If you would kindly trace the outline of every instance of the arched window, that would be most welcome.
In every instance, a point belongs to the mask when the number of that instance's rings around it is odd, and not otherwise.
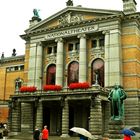
[[[15,91],[19,91],[19,90],[23,83],[23,80],[21,78],[17,78],[15,81]]]
[[[47,75],[46,80],[46,84],[51,85],[55,85],[56,69],[56,68],[55,64],[53,64],[48,67],[46,77]]]
[[[77,83],[79,80],[79,66],[78,62],[74,62],[76,61],[72,62],[69,64],[68,71],[68,85],[71,83]]]
[[[92,75],[91,79],[91,83],[94,84],[98,84],[103,87],[104,87],[104,61],[103,60],[98,58],[99,59],[94,60],[92,63],[92,70],[91,70],[92,72],[91,77]]]

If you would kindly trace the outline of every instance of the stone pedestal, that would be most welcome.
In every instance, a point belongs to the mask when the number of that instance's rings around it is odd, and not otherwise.
[[[123,128],[123,121],[121,120],[110,120],[109,123],[109,138],[110,140],[112,139],[115,140],[113,139],[117,140],[116,139],[118,140],[123,138],[123,134],[122,136],[121,131]]]

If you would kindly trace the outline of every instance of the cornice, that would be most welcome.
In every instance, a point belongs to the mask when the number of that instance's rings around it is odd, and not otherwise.
[[[79,22],[71,23],[64,25],[55,26],[51,28],[47,28],[47,27],[35,30],[23,35],[21,35],[22,38],[26,40],[27,37],[28,39],[32,36],[38,35],[40,34],[47,33],[45,32],[50,33],[56,31],[61,31],[63,29],[69,29],[75,27],[77,27],[85,25],[89,25],[98,24],[102,22],[105,22],[116,19],[119,20],[123,20],[121,19],[125,16],[124,15],[123,13],[119,13],[121,14],[106,16],[104,16],[90,20],[84,20]]]
[[[47,22],[51,21],[51,20],[56,18],[57,17],[58,17],[64,13],[70,11],[85,12],[93,13],[102,14],[106,14],[110,15],[108,14],[115,15],[116,15],[120,13],[122,11],[114,10],[100,9],[87,8],[83,7],[79,6],[81,7],[78,6],[76,7],[70,6],[67,7],[58,12],[47,18],[42,21],[41,21],[37,24],[33,26],[26,30],[24,31],[27,33],[36,28],[42,25]]]
[[[129,14],[128,14],[124,16],[124,20],[129,20],[136,19],[140,20],[140,12],[135,12],[137,13]]]
[[[12,62],[23,61],[25,60],[25,55],[22,55],[18,56],[8,57],[0,59],[0,64],[4,64]]]

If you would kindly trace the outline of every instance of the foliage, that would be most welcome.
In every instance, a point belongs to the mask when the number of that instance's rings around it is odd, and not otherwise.
[[[82,83],[72,83],[69,85],[69,89],[73,89],[71,90],[76,89],[86,89],[90,87],[90,84],[88,82],[84,82]]]
[[[62,86],[58,85],[44,85],[43,90],[46,91],[58,91],[62,90]]]
[[[34,86],[23,86],[20,88],[20,92],[33,92],[37,91],[37,88]]]

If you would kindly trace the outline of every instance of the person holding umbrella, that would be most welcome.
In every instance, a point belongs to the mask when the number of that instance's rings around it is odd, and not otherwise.
[[[123,129],[121,132],[121,134],[124,134],[124,136],[123,140],[131,140],[131,136],[135,136],[135,132],[129,129]]]
[[[80,134],[79,133],[80,140],[88,140],[88,138]]]

